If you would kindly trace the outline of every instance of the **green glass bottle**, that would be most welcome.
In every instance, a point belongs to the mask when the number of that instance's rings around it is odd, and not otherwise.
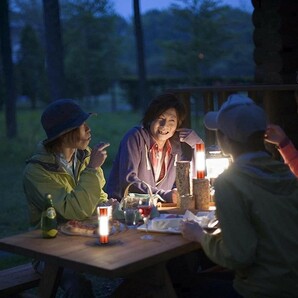
[[[58,227],[56,215],[56,212],[53,206],[52,198],[51,194],[46,194],[45,198],[45,202],[44,211],[42,212],[41,219],[41,223],[42,237],[45,238],[55,238],[58,232]]]

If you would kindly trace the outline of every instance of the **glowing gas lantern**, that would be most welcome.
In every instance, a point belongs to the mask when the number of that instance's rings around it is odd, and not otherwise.
[[[103,206],[101,207],[97,207],[98,218],[99,226],[99,240],[101,244],[105,244],[109,242],[109,207],[107,206]]]
[[[206,156],[206,162],[207,178],[211,180],[217,178],[224,170],[228,168],[231,160],[223,155],[221,149],[216,146],[212,146],[208,148]]]
[[[197,179],[201,179],[205,178],[205,146],[202,142],[202,144],[196,144],[195,155],[195,161],[196,175]]]

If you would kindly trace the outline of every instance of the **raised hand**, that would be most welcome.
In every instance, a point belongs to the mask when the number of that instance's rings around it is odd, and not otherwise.
[[[107,157],[107,151],[104,149],[111,145],[108,143],[101,142],[99,143],[93,147],[90,158],[90,161],[88,167],[96,169],[97,168],[101,166],[105,161]]]
[[[281,127],[277,125],[271,124],[270,123],[267,127],[265,135],[265,141],[273,144],[278,145],[287,138],[287,136]]]

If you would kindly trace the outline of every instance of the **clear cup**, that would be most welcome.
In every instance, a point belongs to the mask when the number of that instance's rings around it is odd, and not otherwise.
[[[137,218],[138,210],[134,208],[126,208],[125,207],[124,212],[125,223],[128,228],[132,228],[136,227],[137,223]]]
[[[139,199],[138,199],[133,196],[129,196],[125,198],[124,199],[123,204],[123,208],[125,223],[128,228],[132,228],[136,227],[137,223],[139,219],[138,215],[139,215],[138,211],[138,207]]]

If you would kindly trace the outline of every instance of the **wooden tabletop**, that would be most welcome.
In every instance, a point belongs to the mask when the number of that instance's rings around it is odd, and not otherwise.
[[[22,234],[0,239],[0,249],[14,253],[34,258],[43,260],[47,262],[59,264],[59,266],[90,273],[102,275],[108,277],[119,277],[128,275],[144,269],[144,268],[167,261],[177,256],[182,255],[195,250],[199,248],[199,244],[187,241],[180,234],[154,233],[154,240],[145,240],[139,239],[144,232],[133,229],[120,232],[110,237],[110,243],[106,245],[99,245],[96,237],[69,236],[59,233],[57,237],[53,239],[42,239],[40,230],[33,231]]]

